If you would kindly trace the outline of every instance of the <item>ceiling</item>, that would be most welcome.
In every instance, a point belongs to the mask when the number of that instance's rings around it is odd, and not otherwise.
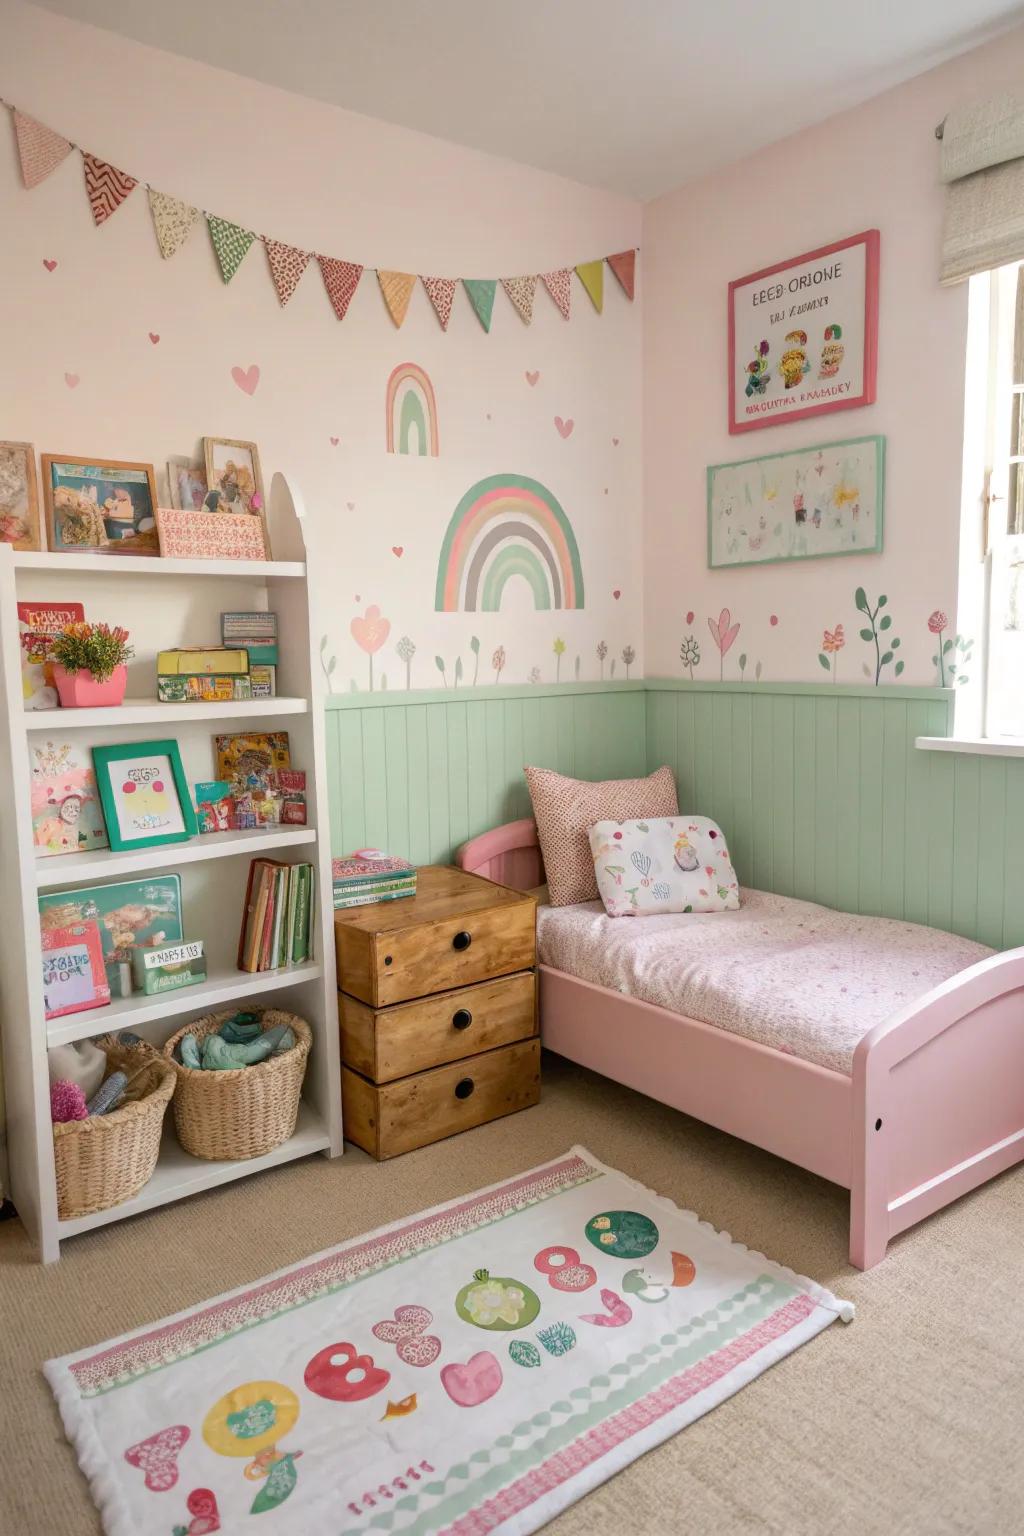
[[[869,98],[1024,19],[1024,5],[1002,0],[797,0],[426,0],[41,0],[44,8],[282,88],[643,200]]]

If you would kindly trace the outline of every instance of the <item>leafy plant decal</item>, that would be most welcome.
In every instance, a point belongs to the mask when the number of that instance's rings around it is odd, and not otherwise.
[[[556,683],[560,681],[560,671],[561,659],[566,649],[566,643],[564,639],[560,637],[555,637],[552,648],[556,658]]]
[[[476,686],[478,681],[480,642],[478,636],[472,636],[470,639],[470,648],[474,656],[474,673],[472,686]]]
[[[741,653],[739,657],[740,679],[743,681],[748,658],[747,657],[746,653]]]
[[[399,658],[405,663],[406,671],[406,688],[411,690],[411,664],[417,648],[409,636],[403,636],[395,647]]]
[[[528,676],[528,680],[530,684],[539,684],[541,680],[541,674],[539,666],[535,666],[530,669]]]
[[[494,670],[495,675],[494,680],[495,684],[499,683],[500,675],[506,664],[506,654],[504,646],[498,646],[492,655],[491,664]]]
[[[969,679],[964,670],[971,660],[973,641],[958,634],[953,637],[953,643],[958,660],[953,660],[947,664],[947,672],[950,679],[957,687],[967,684]]]
[[[445,687],[449,687],[445,667],[445,662],[442,656],[436,654],[435,659],[435,665],[442,675],[443,682]]]
[[[635,660],[636,654],[634,647],[631,645],[626,645],[623,649],[621,654],[626,670],[626,678],[629,679],[629,669]]]
[[[873,610],[864,589],[860,586],[855,593],[855,604],[858,610],[867,616],[870,626],[860,629],[860,639],[875,646],[875,659],[874,682],[877,687],[880,682],[883,669],[894,661],[894,654],[901,644],[900,638],[887,635],[893,624],[891,615],[887,613],[879,617],[888,600],[885,594],[880,595]],[[894,675],[900,677],[905,667],[901,659],[895,662]],[[866,674],[870,677],[870,667],[865,665]]]
[[[692,681],[693,680],[694,668],[700,665],[701,657],[700,644],[691,632],[682,640],[680,648],[680,659],[684,666],[689,672]]]
[[[600,666],[600,677],[602,681],[604,677],[604,663],[608,653],[608,647],[606,641],[602,640],[597,645],[596,652]]]
[[[734,643],[740,629],[740,623],[731,624],[731,616],[729,608],[723,608],[716,623],[710,616],[707,621],[709,629],[720,653],[720,680],[724,678],[724,656]]]
[[[760,682],[762,674],[762,663],[760,660],[756,663],[755,670],[755,682]]]
[[[957,633],[943,640],[943,635],[948,626],[947,616],[942,610],[935,610],[928,619],[928,629],[937,638],[938,652],[931,658],[939,671],[940,687],[965,685],[969,680],[964,670],[971,658],[973,639],[967,639]]]
[[[463,676],[463,666],[461,656],[456,659],[454,671],[454,685],[456,690]]]
[[[838,653],[845,645],[845,635],[842,623],[838,623],[834,631],[823,630],[822,650],[819,654],[819,663],[824,670],[831,673],[832,681],[836,681],[838,658]]]
[[[329,638],[326,634],[321,637],[320,648],[320,663],[327,682],[328,693],[334,694],[332,676],[336,669],[337,661],[336,655],[332,654],[328,657],[326,653],[329,642]]]
[[[576,681],[579,681],[581,674],[581,657],[577,654],[574,664],[574,676]]]
[[[615,676],[616,662],[614,658],[613,658],[610,664],[610,668],[609,675],[612,680]]]

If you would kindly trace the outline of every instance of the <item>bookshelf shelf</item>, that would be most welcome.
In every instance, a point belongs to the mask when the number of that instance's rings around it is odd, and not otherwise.
[[[2,1029],[11,1195],[44,1263],[58,1259],[62,1242],[78,1234],[311,1153],[340,1154],[343,1146],[321,671],[318,650],[322,628],[307,580],[306,519],[299,494],[281,475],[274,475],[268,499],[268,521],[275,562],[243,562],[126,558],[17,552],[0,544],[0,784],[0,841],[4,850],[4,879],[0,884],[0,923],[7,938],[0,954],[0,1024]],[[153,1177],[135,1198],[95,1215],[61,1222],[57,1216],[46,1048],[123,1029],[139,1030],[157,1046],[190,1018],[262,999],[291,1009],[309,1022],[314,1035],[295,1135],[268,1156],[241,1162],[208,1163],[186,1155],[174,1139],[172,1113],[166,1116],[163,1148]],[[293,765],[306,771],[308,824],[197,836],[187,842],[125,851],[102,850],[40,858],[32,841],[30,751],[62,738],[89,747],[174,735],[190,783],[213,778],[213,734],[248,729],[288,729]],[[273,610],[279,618],[279,697],[225,703],[161,704],[154,698],[132,697],[119,707],[28,711],[23,706],[18,601],[84,603],[87,617],[125,624],[136,650],[136,695],[146,687],[145,671],[161,648],[215,640],[221,610]],[[134,878],[148,871],[181,872],[185,938],[204,938],[209,971],[202,984],[159,995],[134,994],[103,1007],[45,1020],[38,901],[41,892]],[[312,959],[283,969],[249,974],[236,968],[235,954],[249,858],[260,856],[314,866]]]
[[[308,826],[221,832],[203,835],[186,843],[125,851],[98,850],[90,854],[76,854],[42,857],[36,854],[36,884],[39,889],[49,889],[65,885],[82,885],[98,880],[115,880],[140,872],[203,862],[213,859],[236,856],[257,857],[265,853],[313,843],[317,840],[316,830]]]

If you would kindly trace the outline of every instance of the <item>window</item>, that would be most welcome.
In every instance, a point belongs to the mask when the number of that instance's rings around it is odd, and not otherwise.
[[[978,467],[982,472],[980,540],[965,523],[965,549],[961,554],[961,599],[976,612],[983,639],[981,654],[964,661],[961,642],[955,642],[944,657],[947,673],[953,668],[952,682],[962,681],[965,670],[975,670],[984,684],[980,728],[986,737],[1024,738],[1024,265],[1017,263],[971,279],[972,326],[987,320],[987,381],[974,393],[971,383],[980,383],[968,357],[968,437],[972,394],[985,402],[976,424],[984,433],[984,450],[972,468],[970,452],[965,453],[965,477],[973,478]],[[976,490],[966,503],[974,519],[977,507]],[[974,601],[963,589],[975,585]]]

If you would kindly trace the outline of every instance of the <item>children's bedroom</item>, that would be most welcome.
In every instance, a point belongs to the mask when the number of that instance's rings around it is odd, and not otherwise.
[[[1009,1536],[1024,1529],[1024,1329],[1024,5],[1003,0],[908,0],[901,5],[493,0],[0,0],[0,1131],[1,1529],[24,1536],[423,1536]]]

